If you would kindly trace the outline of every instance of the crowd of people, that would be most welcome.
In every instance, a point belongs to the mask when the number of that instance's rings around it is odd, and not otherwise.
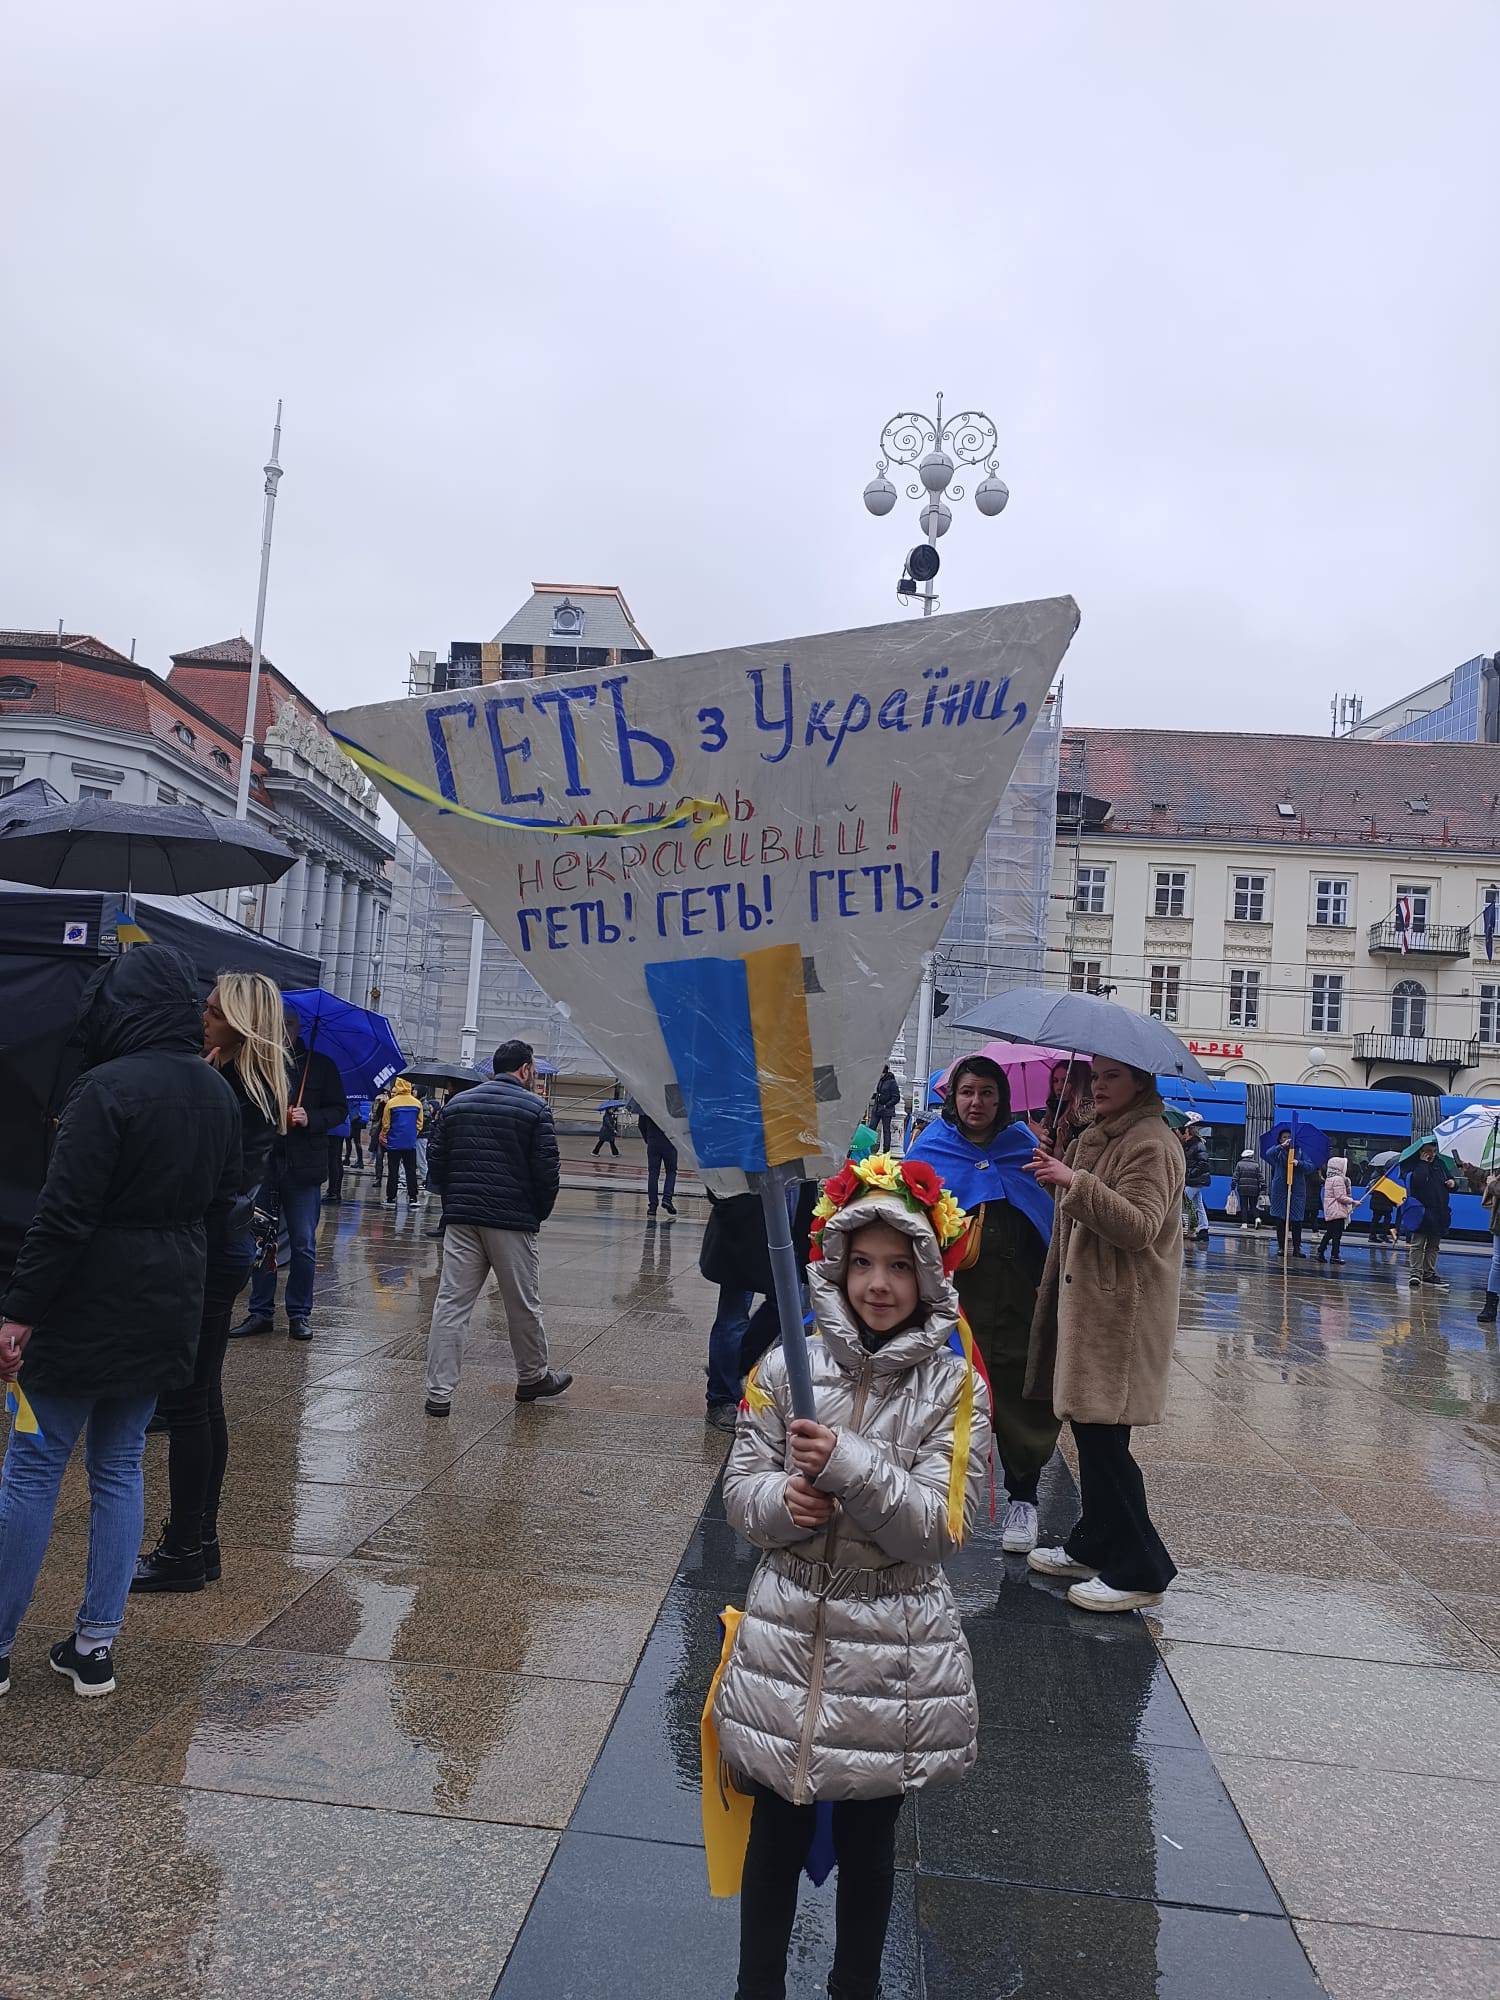
[[[1206,1234],[1207,1154],[1199,1118],[1174,1131],[1152,1075],[1107,1058],[1058,1065],[1044,1106],[1015,1116],[1007,1070],[980,1054],[953,1067],[942,1111],[895,1159],[884,1141],[896,1108],[879,1087],[838,1175],[787,1185],[785,1227],[804,1281],[815,1414],[793,1408],[766,1209],[758,1191],[711,1200],[700,1263],[719,1295],[708,1343],[707,1420],[734,1435],[723,1484],[729,1519],[763,1554],[711,1701],[724,1767],[752,1803],[742,1886],[739,2000],[782,1993],[798,1884],[824,1806],[840,1871],[832,1995],[876,1995],[892,1893],[895,1821],[905,1793],[962,1779],[977,1757],[978,1719],[969,1649],[942,1565],[973,1526],[993,1449],[1005,1490],[1000,1545],[1092,1614],[1155,1606],[1177,1573],[1151,1513],[1131,1434],[1164,1421],[1185,1245]],[[475,1301],[493,1272],[516,1362],[518,1403],[563,1396],[573,1377],[551,1364],[541,1298],[539,1241],[562,1182],[557,1134],[526,1042],[497,1047],[491,1078],[437,1106],[400,1077],[372,1101],[347,1097],[335,1064],[305,1041],[272,982],[226,972],[201,1007],[189,961],[149,943],[114,959],[88,986],[79,1023],[86,1064],[62,1111],[45,1183],[3,1301],[0,1378],[24,1391],[0,1480],[0,1692],[46,1549],[61,1477],[81,1438],[91,1498],[87,1580],[73,1632],[50,1646],[50,1664],[86,1697],[115,1689],[114,1650],[131,1593],[200,1591],[223,1575],[218,1519],[231,1448],[220,1382],[229,1338],[270,1333],[282,1268],[288,1335],[310,1340],[321,1192],[369,1163],[386,1202],[436,1192],[442,1264],[429,1330],[424,1408],[433,1421],[450,1416]],[[1267,1209],[1283,1256],[1303,1257],[1302,1225],[1321,1210],[1319,1256],[1336,1265],[1357,1198],[1344,1156],[1315,1172],[1286,1136],[1264,1163],[1247,1151],[1231,1176],[1242,1228]],[[1409,1281],[1432,1287],[1455,1176],[1433,1141],[1421,1147],[1407,1184],[1422,1207]],[[1066,1423],[1077,1455],[1080,1516],[1064,1540],[1042,1540],[1039,1485]],[[156,1547],[142,1554],[147,1429],[166,1432],[170,1504]],[[675,1212],[676,1149],[645,1114],[648,1226]],[[1500,1173],[1480,1177],[1495,1243],[1482,1319],[1494,1322],[1500,1295]]]

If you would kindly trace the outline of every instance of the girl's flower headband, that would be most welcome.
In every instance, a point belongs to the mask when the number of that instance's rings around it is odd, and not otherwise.
[[[896,1161],[887,1153],[877,1152],[860,1161],[851,1160],[824,1184],[812,1216],[810,1259],[815,1262],[823,1258],[822,1239],[827,1220],[852,1202],[871,1194],[891,1195],[901,1200],[911,1210],[922,1213],[931,1224],[942,1253],[944,1269],[951,1274],[962,1254],[962,1243],[971,1220],[930,1164],[915,1160]]]

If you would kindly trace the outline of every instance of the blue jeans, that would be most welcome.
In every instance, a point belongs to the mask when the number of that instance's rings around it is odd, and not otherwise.
[[[1208,1229],[1208,1219],[1204,1191],[1199,1188],[1187,1188],[1185,1192],[1185,1200],[1192,1215],[1194,1229],[1199,1231]]]
[[[750,1319],[754,1296],[751,1292],[721,1284],[717,1312],[709,1336],[707,1398],[709,1406],[739,1403],[742,1394],[741,1348]]]
[[[284,1173],[268,1178],[267,1187],[274,1187],[281,1205],[281,1226],[277,1249],[278,1269],[291,1253],[285,1300],[288,1319],[304,1319],[311,1315],[316,1264],[316,1239],[321,1203],[320,1185],[300,1186],[287,1180]],[[258,1317],[270,1318],[274,1312],[277,1271],[259,1267],[252,1281],[249,1310]]]
[[[1486,1291],[1500,1295],[1500,1236],[1495,1236],[1491,1260],[1486,1283]]]
[[[85,1456],[91,1499],[86,1588],[75,1626],[79,1651],[112,1645],[120,1631],[144,1527],[143,1457],[146,1429],[156,1405],[156,1393],[123,1397],[63,1397],[28,1391],[42,1433],[40,1437],[13,1432],[0,1477],[0,1655],[8,1655],[31,1597],[48,1543],[60,1483],[79,1436],[87,1429]]]

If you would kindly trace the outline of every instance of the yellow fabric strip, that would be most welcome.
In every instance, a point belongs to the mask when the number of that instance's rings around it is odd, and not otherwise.
[[[955,1416],[953,1445],[947,1501],[947,1517],[950,1534],[956,1546],[963,1543],[966,1488],[971,1449],[975,1395],[975,1373],[972,1332],[966,1319],[960,1314],[958,1328],[967,1366]]]
[[[818,1150],[812,1054],[801,946],[789,943],[757,950],[745,956],[749,1008],[759,1081],[767,1166],[783,1165]]]
[[[703,835],[729,825],[728,809],[716,801],[690,798],[658,818],[632,822],[611,822],[581,825],[571,822],[532,819],[468,807],[450,799],[422,781],[390,765],[335,730],[334,738],[355,765],[400,793],[476,823],[497,828],[577,837],[627,838],[690,825]]]
[[[759,1415],[772,1405],[772,1397],[758,1384],[758,1365],[750,1371],[746,1379],[743,1394],[743,1402],[752,1415]]]
[[[723,1763],[712,1709],[728,1662],[743,1613],[727,1605],[721,1615],[725,1634],[719,1663],[708,1691],[700,1725],[702,1823],[711,1897],[730,1898],[740,1893],[753,1801],[736,1789]]]

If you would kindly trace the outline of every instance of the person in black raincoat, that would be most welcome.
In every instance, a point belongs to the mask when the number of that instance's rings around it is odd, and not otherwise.
[[[74,1447],[84,1433],[91,1500],[87,1585],[74,1633],[50,1649],[51,1665],[85,1695],[107,1695],[115,1686],[112,1648],[122,1622],[145,1516],[142,1467],[145,1432],[160,1393],[184,1388],[193,1377],[210,1237],[222,1232],[234,1210],[241,1169],[239,1113],[231,1087],[201,1058],[202,1028],[196,976],[188,959],[165,946],[138,945],[100,970],[84,993],[80,1018],[85,1068],[66,1100],[37,1208],[5,1293],[0,1331],[0,1379],[19,1379],[39,1429],[14,1428],[0,1481],[0,1693],[9,1685],[9,1654],[46,1550],[58,1489]]]

